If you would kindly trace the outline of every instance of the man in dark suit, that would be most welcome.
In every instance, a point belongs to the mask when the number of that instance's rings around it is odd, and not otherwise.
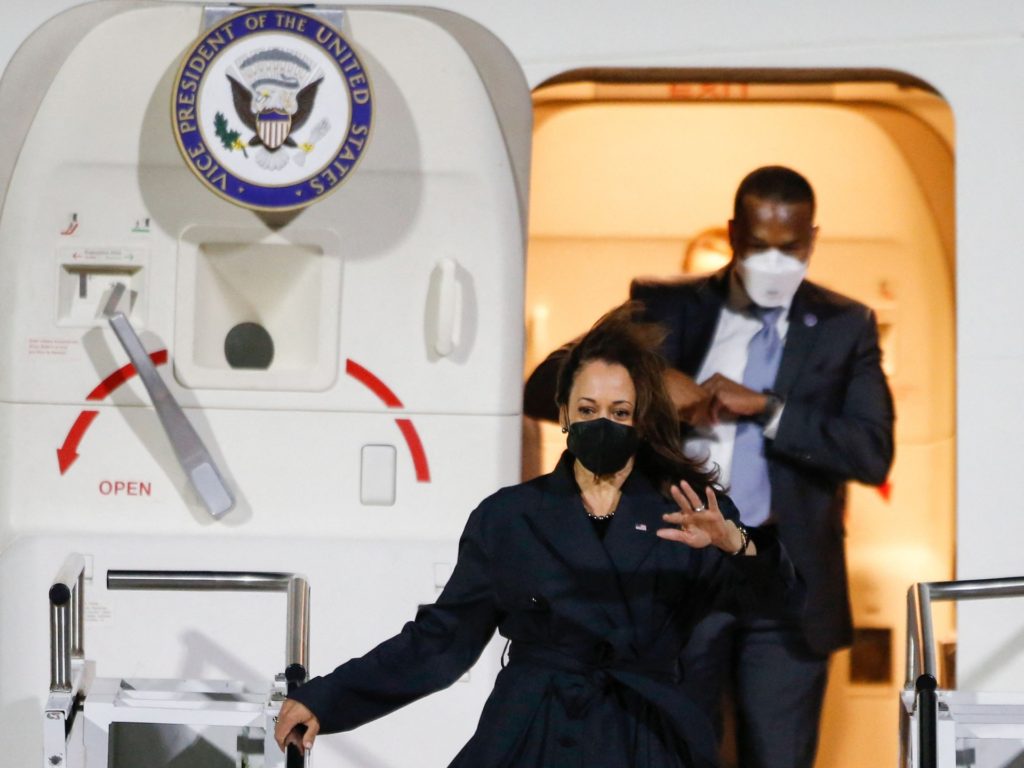
[[[803,279],[816,238],[814,193],[804,177],[787,168],[772,166],[751,172],[738,187],[729,233],[733,259],[716,274],[665,281],[634,281],[630,297],[643,303],[646,317],[663,325],[669,333],[661,350],[675,370],[665,380],[687,428],[687,450],[716,464],[746,526],[773,525],[806,584],[807,600],[800,617],[712,615],[697,627],[683,657],[684,685],[721,728],[720,700],[724,687],[731,687],[736,710],[738,753],[742,768],[809,768],[813,766],[829,653],[851,643],[852,628],[844,550],[843,510],[847,480],[880,485],[886,478],[893,456],[893,408],[881,361],[875,317],[870,308]],[[526,390],[526,413],[539,417],[549,416],[542,393],[559,356],[555,353],[531,377]]]

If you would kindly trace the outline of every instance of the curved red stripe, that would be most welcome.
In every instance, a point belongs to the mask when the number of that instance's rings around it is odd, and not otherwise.
[[[395,419],[396,423],[404,436],[412,456],[417,482],[430,482],[430,472],[425,452],[415,427],[409,419]]]
[[[402,403],[392,390],[377,377],[369,371],[350,359],[346,359],[346,373],[354,378],[374,392],[381,401],[391,408],[399,408],[403,407]]]
[[[130,362],[107,377],[85,398],[90,401],[102,400],[126,381],[137,374],[134,367]],[[166,363],[168,359],[167,349],[151,352],[149,356],[155,366]]]
[[[430,482],[430,471],[425,451],[415,427],[410,419],[394,419],[402,434],[410,451],[413,462],[417,482]],[[346,373],[356,379],[376,394],[378,398],[390,408],[402,408],[403,404],[393,391],[376,376],[362,366],[350,359],[346,359]]]

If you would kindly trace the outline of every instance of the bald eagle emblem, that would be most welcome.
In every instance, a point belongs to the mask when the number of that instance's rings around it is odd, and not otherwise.
[[[313,111],[318,89],[323,81],[323,74],[302,55],[282,48],[269,48],[250,53],[236,61],[234,69],[226,74],[231,90],[234,109],[243,125],[254,134],[245,145],[255,149],[255,161],[266,170],[278,170],[287,164],[289,155],[281,149],[299,147],[291,135],[303,127]],[[327,132],[323,128],[316,133]]]
[[[245,8],[204,29],[184,53],[176,76],[170,105],[174,137],[186,165],[203,185],[221,198],[256,211],[298,210],[325,198],[339,188],[357,168],[370,138],[374,117],[372,86],[358,53],[330,22],[340,16],[334,13],[308,13],[290,6]]]

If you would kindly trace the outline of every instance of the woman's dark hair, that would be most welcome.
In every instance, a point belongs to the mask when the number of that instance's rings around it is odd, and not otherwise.
[[[600,361],[623,366],[630,375],[636,391],[633,422],[641,441],[634,466],[657,483],[666,494],[671,483],[685,480],[699,491],[709,485],[717,488],[717,471],[706,471],[682,452],[680,427],[676,411],[663,381],[667,364],[658,351],[665,335],[664,329],[653,323],[640,322],[641,305],[637,302],[629,302],[602,316],[587,333],[571,346],[559,369],[555,397],[556,402],[563,417],[567,414],[570,392],[577,373],[587,362]]]

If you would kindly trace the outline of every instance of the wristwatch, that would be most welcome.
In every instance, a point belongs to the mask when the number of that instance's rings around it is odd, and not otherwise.
[[[777,394],[769,390],[764,390],[763,393],[766,397],[766,404],[761,413],[754,418],[755,422],[763,427],[772,421],[784,405],[783,399]]]

